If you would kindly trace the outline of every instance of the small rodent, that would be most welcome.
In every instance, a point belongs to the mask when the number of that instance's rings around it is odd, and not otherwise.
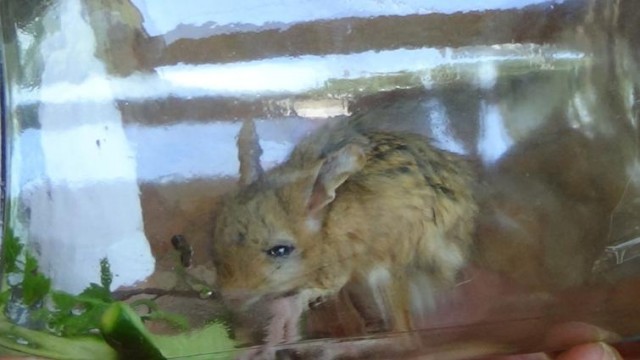
[[[288,320],[273,321],[288,328],[280,335],[267,334],[269,343],[295,340],[290,328],[310,301],[335,295],[348,281],[363,281],[374,287],[389,290],[382,292],[381,302],[392,312],[392,327],[399,330],[410,326],[410,320],[402,319],[409,306],[409,290],[403,278],[413,271],[425,272],[437,284],[453,284],[460,269],[465,265],[470,248],[477,208],[472,192],[474,175],[467,161],[460,156],[432,147],[428,139],[418,134],[381,131],[369,128],[356,116],[322,128],[300,142],[285,162],[264,173],[261,168],[250,172],[254,178],[243,180],[246,184],[223,199],[216,213],[212,243],[212,254],[217,273],[217,282],[223,297],[249,305],[260,299],[272,299],[276,304],[273,309],[298,303],[300,309],[288,311]],[[279,299],[290,299],[288,303],[278,303]]]

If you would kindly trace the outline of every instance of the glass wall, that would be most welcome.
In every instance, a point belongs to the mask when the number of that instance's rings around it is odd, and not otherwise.
[[[496,0],[480,2],[405,1],[201,1],[2,0],[0,7],[3,41],[2,103],[3,215],[0,354],[29,354],[53,358],[116,358],[213,358],[295,356],[306,358],[403,358],[425,354],[454,358],[522,352],[551,351],[593,340],[620,341],[640,335],[640,314],[635,306],[640,292],[640,225],[638,129],[640,11],[632,0]],[[300,195],[308,201],[298,214],[293,203]],[[298,183],[312,175],[308,189]]]

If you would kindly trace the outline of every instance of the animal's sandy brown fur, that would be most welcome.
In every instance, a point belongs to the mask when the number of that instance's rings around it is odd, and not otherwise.
[[[276,297],[308,290],[319,296],[333,295],[351,279],[369,281],[373,270],[383,269],[391,274],[392,281],[385,302],[396,311],[406,312],[408,298],[406,277],[413,271],[423,271],[439,283],[451,283],[467,258],[477,209],[472,193],[473,174],[465,160],[458,156],[432,147],[426,138],[416,134],[384,132],[360,127],[353,120],[322,129],[299,144],[286,162],[267,172],[260,178],[226,197],[217,215],[213,240],[213,257],[218,273],[217,281],[224,293],[232,297],[255,299],[262,296]],[[295,251],[287,258],[277,259],[267,256],[266,249],[282,243],[294,245]],[[399,328],[408,326],[407,321],[395,320]],[[335,200],[325,197],[335,188]]]

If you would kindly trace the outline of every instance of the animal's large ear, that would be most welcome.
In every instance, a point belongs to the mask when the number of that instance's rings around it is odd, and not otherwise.
[[[350,144],[328,155],[319,165],[317,175],[310,188],[308,194],[306,208],[309,213],[313,213],[323,208],[328,204],[335,199],[335,195],[336,189],[344,183],[350,176],[363,168],[365,164],[366,158],[364,150],[359,146],[354,144]]]
[[[238,157],[240,165],[240,185],[248,185],[255,181],[264,173],[260,163],[260,158],[262,154],[262,150],[260,146],[254,121],[250,119],[246,119],[243,123],[237,138]]]

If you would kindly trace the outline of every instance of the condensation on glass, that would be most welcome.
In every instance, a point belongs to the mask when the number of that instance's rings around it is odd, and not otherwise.
[[[276,345],[275,350],[308,358],[435,355],[463,358],[478,355],[557,350],[581,341],[630,339],[639,334],[640,244],[640,172],[638,132],[640,10],[632,0],[520,0],[476,2],[406,1],[215,1],[189,0],[180,2],[71,0],[15,1],[1,3],[3,71],[2,136],[4,215],[3,313],[0,328],[0,353],[14,354],[38,348],[33,332],[64,337],[34,313],[57,306],[50,298],[54,291],[76,295],[104,279],[104,258],[109,263],[111,298],[133,305],[141,313],[158,309],[187,321],[187,328],[148,315],[144,321],[151,332],[171,337],[201,331],[212,324],[226,324],[215,344],[188,343],[162,350],[166,358],[232,357],[244,354],[265,355],[262,345],[278,319],[267,300],[238,310],[221,301],[211,249],[215,211],[223,195],[238,188],[243,148],[238,138],[243,125],[253,127],[253,150],[266,171],[283,162],[302,138],[354,114],[383,130],[423,134],[436,147],[468,158],[476,172],[474,190],[479,208],[471,257],[453,287],[433,287],[427,276],[410,280],[412,331],[407,334],[390,333],[386,315],[367,284],[350,282],[335,295],[303,305],[298,341]],[[41,281],[50,282],[49,294],[24,304],[32,289],[22,289],[27,258],[34,258]],[[15,267],[7,269],[7,239],[23,244]]]

